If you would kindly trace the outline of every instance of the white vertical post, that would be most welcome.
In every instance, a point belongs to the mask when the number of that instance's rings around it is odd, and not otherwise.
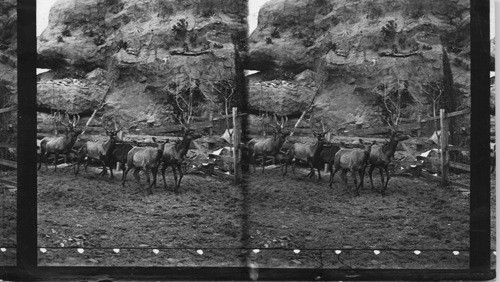
[[[232,109],[233,121],[233,159],[234,179],[234,183],[237,184],[239,183],[239,179],[240,175],[239,170],[239,148],[240,138],[239,133],[240,135],[240,129],[237,116],[238,115],[237,111],[237,107],[233,107]]]
[[[448,170],[449,166],[448,153],[448,135],[447,122],[445,119],[445,111],[444,109],[440,109],[440,117],[441,135],[440,139],[441,153],[441,185],[443,186],[447,186],[449,182],[448,181]]]

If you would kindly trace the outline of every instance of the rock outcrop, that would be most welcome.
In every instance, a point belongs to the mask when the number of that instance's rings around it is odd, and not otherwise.
[[[231,82],[234,87],[239,87],[236,78],[242,71],[238,65],[240,53],[246,46],[246,8],[243,1],[223,0],[155,0],[90,0],[86,1],[70,0],[57,1],[50,11],[49,26],[38,38],[38,67],[52,68],[52,74],[39,77],[38,92],[38,106],[43,109],[56,109],[79,113],[94,110],[106,94],[108,87],[112,87],[106,97],[106,107],[98,115],[115,115],[128,124],[138,126],[166,125],[172,121],[171,113],[177,109],[173,99],[173,93],[195,93],[201,97],[217,102],[217,86],[223,82]],[[195,108],[197,116],[209,111],[206,103]],[[90,72],[100,69],[106,70],[92,76]]]
[[[293,101],[277,108],[281,114],[294,114],[298,111],[303,111],[314,88],[309,86],[309,91],[268,86],[276,80],[287,86],[296,83],[294,76],[305,71],[314,71],[324,82],[316,99],[315,115],[327,117],[334,126],[343,123],[378,125],[386,123],[386,115],[380,105],[380,98],[389,91],[404,90],[411,98],[402,117],[415,120],[417,113],[427,116],[432,110],[429,88],[434,82],[439,82],[443,76],[442,50],[447,50],[459,95],[464,98],[460,106],[467,107],[470,82],[470,3],[464,0],[424,1],[398,1],[382,0],[374,1],[277,0],[267,2],[259,12],[258,25],[249,40],[248,68],[262,71],[250,79],[249,94],[250,108],[255,111],[270,110],[266,103],[259,102],[264,94],[269,101]],[[295,103],[297,90],[304,93],[303,101]],[[317,78],[311,85],[319,86]]]

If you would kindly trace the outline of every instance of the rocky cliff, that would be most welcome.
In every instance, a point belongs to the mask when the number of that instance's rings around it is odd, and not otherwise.
[[[196,98],[190,105],[194,115],[209,115],[211,111],[219,110],[220,97],[232,88],[242,87],[237,78],[242,72],[239,61],[240,54],[246,47],[246,1],[220,0],[60,0],[50,10],[49,25],[38,38],[38,67],[52,69],[39,77],[38,90],[38,106],[41,112],[48,113],[55,110],[63,110],[88,116],[105,101],[97,116],[115,115],[129,126],[144,127],[170,124],[187,106],[183,103],[185,99]],[[214,103],[201,103],[208,100]]]
[[[403,100],[400,105],[403,110],[399,120],[415,119],[419,113],[423,117],[432,115],[433,101],[443,82],[443,49],[447,52],[453,75],[456,95],[460,97],[458,108],[469,106],[470,64],[470,24],[469,1],[462,0],[426,1],[404,1],[382,0],[371,1],[323,0],[276,0],[267,2],[259,11],[258,26],[249,38],[249,68],[261,71],[249,79],[249,93],[250,109],[254,111],[269,111],[269,106],[286,102],[278,108],[279,114],[291,114],[297,116],[304,111],[314,94],[316,88],[321,87],[315,102],[315,116],[324,116],[334,128],[342,124],[354,124],[365,127],[387,123],[391,117],[384,105],[396,101],[398,92]]]

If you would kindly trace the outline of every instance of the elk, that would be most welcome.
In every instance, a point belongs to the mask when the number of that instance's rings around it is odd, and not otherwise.
[[[322,119],[321,121],[323,132],[317,132],[314,130],[313,123],[310,118],[310,126],[314,136],[317,138],[316,142],[313,144],[303,144],[297,143],[293,144],[291,148],[287,152],[285,158],[284,164],[282,166],[282,171],[284,166],[283,176],[286,175],[289,163],[293,161],[292,171],[295,175],[295,166],[298,160],[307,161],[310,167],[310,171],[308,177],[314,177],[314,168],[317,168],[318,172],[318,179],[321,180],[321,176],[320,172],[321,166],[320,162],[321,154],[325,141],[324,137],[328,130],[326,130]]]
[[[332,187],[333,179],[333,169],[335,157],[336,153],[342,148],[337,144],[331,143],[324,143],[320,155],[320,160],[321,164],[326,164],[328,165],[328,169],[330,174],[329,185],[330,189]]]
[[[285,119],[281,118],[281,124],[275,115],[276,126],[269,125],[274,128],[274,132],[273,137],[263,138],[264,137],[255,138],[251,139],[248,143],[249,154],[255,171],[256,171],[255,164],[256,157],[260,155],[263,157],[262,166],[262,173],[264,173],[264,169],[266,160],[268,155],[272,155],[274,163],[276,163],[276,158],[279,153],[282,146],[285,141],[285,139],[291,132],[282,132],[288,120],[287,116]]]
[[[342,170],[341,177],[345,182],[347,188],[347,179],[346,175],[347,171],[350,171],[353,177],[355,186],[355,190],[356,196],[359,196],[359,188],[363,187],[365,168],[366,170],[366,164],[370,155],[372,144],[370,143],[364,143],[360,138],[360,144],[364,145],[364,149],[357,148],[349,149],[345,148],[341,148],[335,155],[334,160],[334,165],[335,169],[333,173],[330,178],[330,187],[332,186],[333,178],[336,173],[340,170]],[[360,184],[358,185],[356,177],[356,173],[359,173],[360,179]]]
[[[165,143],[163,146],[162,164],[161,171],[162,177],[164,184],[164,188],[167,189],[165,177],[165,172],[167,167],[171,165],[174,176],[175,185],[174,189],[176,194],[179,192],[180,184],[183,177],[183,172],[181,166],[184,160],[186,154],[191,144],[192,140],[196,139],[201,137],[203,135],[196,133],[188,127],[183,126],[182,128],[183,136],[181,140],[176,142],[170,143]],[[177,179],[177,170],[179,173],[179,179]]]
[[[127,168],[124,173],[122,179],[122,186],[125,186],[126,176],[128,174],[129,170],[133,168],[134,170],[133,174],[138,183],[140,188],[141,188],[139,173],[141,169],[144,169],[146,176],[150,195],[152,192],[152,188],[155,184],[159,165],[162,159],[163,151],[163,144],[159,144],[158,147],[145,146],[147,147],[134,147],[128,151],[127,156]],[[152,183],[149,174],[150,170],[153,177]]]
[[[68,112],[66,115],[68,122],[66,123],[63,122],[60,114],[58,111],[57,116],[55,113],[52,117],[55,121],[56,124],[61,124],[65,126],[66,130],[64,136],[56,137],[46,137],[41,140],[40,144],[40,148],[41,156],[40,154],[39,164],[37,169],[40,169],[42,161],[50,154],[55,154],[54,163],[54,172],[56,172],[57,165],[57,161],[60,153],[66,155],[66,159],[71,152],[79,134],[81,134],[81,131],[76,130],[76,125],[77,126],[80,119],[78,114],[76,119],[74,116],[70,120]],[[46,169],[48,169],[47,164],[45,162]]]
[[[116,143],[115,148],[112,152],[107,161],[110,168],[110,171],[114,164],[118,163],[120,164],[120,168],[122,171],[122,182],[123,180],[125,169],[125,165],[127,161],[127,156],[129,151],[134,147],[132,144],[124,143]]]
[[[86,158],[86,162],[84,168],[87,172],[87,166],[91,160],[98,160],[102,164],[103,170],[99,175],[105,175],[107,172],[106,163],[110,157],[116,146],[117,138],[118,140],[117,134],[124,128],[122,127],[118,128],[116,121],[114,119],[114,130],[110,129],[104,124],[102,126],[105,130],[106,133],[109,138],[107,141],[90,141],[86,142],[78,152],[78,159],[75,172],[75,175],[78,174],[80,165]],[[110,164],[110,178],[114,178],[112,168]]]
[[[382,195],[385,195],[385,191],[390,177],[388,170],[389,165],[396,150],[398,143],[405,140],[409,139],[409,136],[405,135],[401,135],[398,131],[391,130],[391,135],[390,139],[386,144],[380,145],[374,145],[371,150],[369,157],[369,165],[370,163],[369,175],[371,186],[372,191],[374,188],[372,177],[373,170],[378,166],[381,177],[382,185]],[[382,169],[384,169],[387,176],[387,180],[384,185],[384,177]]]

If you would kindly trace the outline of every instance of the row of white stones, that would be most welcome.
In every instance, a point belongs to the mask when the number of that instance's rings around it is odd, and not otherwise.
[[[76,249],[78,253],[84,253],[84,248],[78,248]],[[422,252],[419,250],[415,250],[412,252],[416,255],[420,255]],[[45,253],[47,252],[47,248],[41,248],[39,249],[41,253]],[[202,254],[204,253],[202,249],[198,249],[196,252],[200,255],[204,255]],[[292,251],[296,254],[298,254],[302,251],[299,249],[295,249]],[[375,255],[378,255],[382,252],[379,250],[373,250],[373,251]],[[121,252],[119,248],[115,248],[114,247],[113,252],[117,253]],[[157,254],[161,251],[158,249],[152,249],[153,253]],[[261,250],[259,249],[253,249],[253,253],[258,254]],[[338,255],[342,253],[342,251],[340,250],[336,250],[333,252]],[[8,250],[5,248],[0,248],[1,253],[2,252],[6,252]],[[458,251],[451,252],[455,255],[459,255],[461,253]],[[496,251],[493,251],[493,253],[496,257]]]

